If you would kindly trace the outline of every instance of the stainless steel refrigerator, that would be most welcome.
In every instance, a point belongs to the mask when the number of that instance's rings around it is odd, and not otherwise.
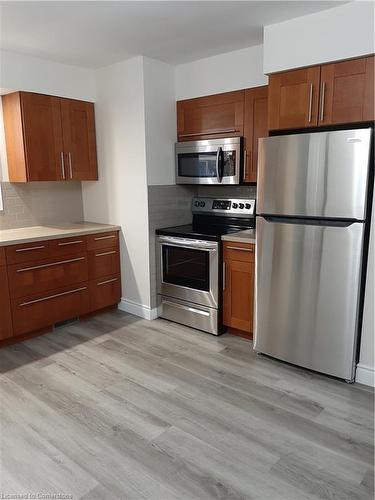
[[[372,129],[362,129],[322,132],[277,136],[260,139],[259,146],[256,234],[256,257],[255,350],[294,364],[350,381],[354,380],[355,370],[356,344],[359,325],[365,232],[370,175],[370,156]]]

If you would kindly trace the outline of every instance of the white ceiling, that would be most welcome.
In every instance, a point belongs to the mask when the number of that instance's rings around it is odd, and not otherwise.
[[[262,43],[262,26],[334,7],[346,2],[314,1],[152,1],[115,2],[111,1],[83,2],[72,1],[12,2],[1,2],[1,34],[0,42],[3,49],[29,54],[64,63],[95,68],[111,64],[136,55],[143,55],[174,64],[178,64]]]

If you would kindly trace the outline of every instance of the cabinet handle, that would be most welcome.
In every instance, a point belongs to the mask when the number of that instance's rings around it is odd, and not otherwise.
[[[114,279],[110,279],[102,282],[97,283],[97,286],[99,286],[110,283],[114,282],[118,280],[118,278],[112,278]]]
[[[41,249],[45,248],[44,244],[43,246],[37,246],[24,248],[18,249],[16,249],[16,252],[23,252],[30,251],[34,250]]]
[[[31,267],[19,269],[18,268],[17,273],[18,273],[35,270],[65,264],[80,261],[85,259],[85,257],[79,257],[81,258],[76,258],[67,260],[50,263]]]
[[[72,157],[71,152],[68,153],[69,163],[70,179],[73,179],[72,161]]]
[[[197,314],[205,316],[210,316],[210,313],[206,311],[191,307],[181,304],[166,300],[163,300],[162,304],[168,304],[173,307],[177,308]]]
[[[118,253],[115,251],[109,251],[107,252],[101,253],[94,255],[97,257],[104,256]]]
[[[226,264],[224,260],[223,265],[223,292],[226,288]]]
[[[183,134],[179,134],[179,137],[190,137],[207,135],[216,134],[228,133],[232,133],[239,132],[239,130],[234,128],[230,129],[209,130],[204,132],[191,133]]]
[[[314,84],[310,83],[309,101],[308,118],[308,122],[310,123],[312,119],[312,107],[313,89],[313,85]]]
[[[64,157],[64,153],[62,152],[60,153],[61,167],[61,172],[63,180],[65,180],[66,176],[65,178],[65,170]]]
[[[82,287],[76,289],[61,293],[52,295],[38,299],[26,302],[20,304],[19,307],[21,307],[49,300],[62,296],[79,292],[87,289],[87,287]]]
[[[83,240],[76,240],[74,241],[66,242],[62,242],[58,243],[58,246],[64,246],[76,244],[83,243]]]
[[[116,238],[116,236],[114,235],[108,235],[110,236],[97,237],[93,238],[96,240],[94,241],[109,239]]]
[[[324,81],[322,84],[321,92],[321,96],[320,113],[320,121],[323,121],[324,119],[324,115],[325,97],[325,92],[326,84]]]
[[[238,247],[232,246],[227,246],[225,247],[226,249],[237,250],[244,251],[252,253],[254,252],[253,248]]]

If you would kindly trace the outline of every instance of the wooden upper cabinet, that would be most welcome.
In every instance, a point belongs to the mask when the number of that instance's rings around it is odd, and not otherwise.
[[[241,90],[204,97],[180,101],[177,102],[177,124],[178,140],[182,141],[219,138],[239,136],[243,136],[244,108],[244,91]]]
[[[374,102],[374,56],[369,56],[317,66],[274,74],[269,77],[269,130],[306,128],[307,127],[373,121],[375,117]]]
[[[310,67],[311,68],[300,69],[273,74],[269,78],[268,111],[268,124],[270,130],[312,127],[317,125],[318,119],[319,93],[320,71],[320,66]]]
[[[244,125],[244,173],[243,182],[257,182],[258,144],[259,138],[268,136],[268,85],[256,88],[245,90],[245,102]]]
[[[4,122],[9,173],[9,181],[14,182],[42,181],[62,180],[62,162],[63,146],[60,107],[60,99],[49,96],[24,92],[17,92],[3,96],[3,104]]]
[[[361,122],[374,120],[374,56],[369,57],[345,61],[324,65],[321,68],[321,79],[319,121],[319,125]]]
[[[81,180],[97,180],[96,149],[94,111],[93,104],[85,102],[26,92],[16,92],[2,96],[9,177],[10,182]]]
[[[78,180],[97,180],[98,178],[95,129],[94,108],[93,103],[69,99],[61,99],[61,110],[66,172],[69,179]]]

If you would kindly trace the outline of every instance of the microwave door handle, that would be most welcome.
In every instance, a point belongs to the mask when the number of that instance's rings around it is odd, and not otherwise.
[[[223,174],[223,151],[221,147],[218,147],[216,158],[216,170],[217,182],[220,183],[222,182]]]

